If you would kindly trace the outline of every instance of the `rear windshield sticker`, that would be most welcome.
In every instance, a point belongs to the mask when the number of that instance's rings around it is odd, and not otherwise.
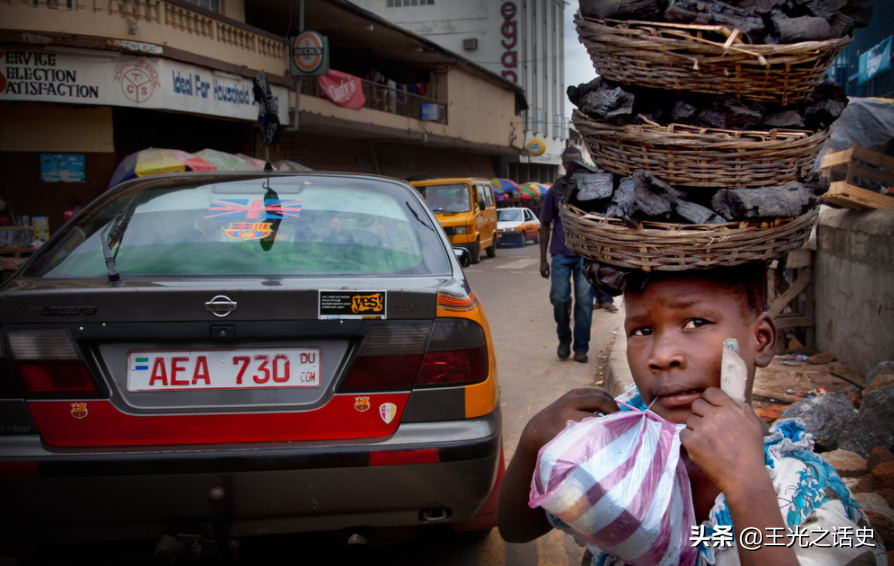
[[[319,319],[324,320],[351,319],[386,319],[387,295],[384,291],[321,291],[319,293]]]
[[[240,222],[238,223],[229,223],[229,227],[224,230],[226,237],[235,240],[244,241],[265,239],[274,233],[273,222]]]
[[[271,220],[286,217],[299,218],[301,210],[301,200],[292,200],[288,201],[277,199],[225,199],[223,200],[216,200],[210,205],[206,218],[223,218]]]

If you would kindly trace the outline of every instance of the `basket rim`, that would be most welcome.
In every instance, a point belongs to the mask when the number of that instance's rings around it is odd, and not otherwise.
[[[788,129],[754,130],[732,130],[713,128],[706,128],[676,123],[665,126],[653,123],[616,125],[590,117],[577,109],[573,109],[572,122],[579,121],[588,127],[605,129],[612,137],[617,138],[639,134],[652,135],[666,135],[676,138],[677,142],[670,142],[666,145],[679,145],[680,141],[688,137],[699,137],[695,141],[704,142],[706,138],[714,137],[716,141],[711,144],[737,144],[735,148],[740,148],[740,144],[754,144],[762,149],[772,149],[774,145],[790,143],[804,143],[831,135],[832,126],[817,131]]]
[[[690,32],[709,31],[714,31],[721,34],[726,30],[734,33],[739,31],[720,26],[675,23],[671,22],[654,22],[638,20],[623,20],[591,18],[582,15],[578,10],[573,17],[576,24],[589,25],[616,30],[626,29],[637,30],[644,28],[650,28],[666,32],[675,31],[679,32],[663,39],[676,39],[693,43],[716,49],[722,54],[726,54],[731,50],[736,51],[744,55],[763,56],[778,54],[785,54],[792,51],[811,51],[849,44],[853,39],[852,35],[820,41],[809,41],[786,44],[768,44],[722,43],[706,39],[693,37]],[[653,35],[647,37],[660,37]]]
[[[596,213],[589,213],[563,200],[560,204],[560,214],[566,234],[566,245],[575,253],[586,259],[620,267],[647,271],[679,271],[739,265],[744,263],[777,259],[789,251],[803,246],[814,226],[818,216],[818,206],[798,216],[778,218],[771,221],[749,220],[719,224],[684,224],[647,221],[634,229],[617,219],[608,218]]]

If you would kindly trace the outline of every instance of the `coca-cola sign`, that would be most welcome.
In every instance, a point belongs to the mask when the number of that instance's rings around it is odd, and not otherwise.
[[[330,69],[328,75],[319,75],[319,83],[324,92],[324,95],[335,104],[346,107],[355,109],[359,109],[363,107],[365,103],[365,97],[362,91],[361,79],[350,74]]]
[[[502,4],[501,9],[501,14],[503,18],[503,22],[501,26],[501,34],[503,38],[501,44],[504,50],[501,57],[501,63],[503,68],[501,75],[515,83],[518,83],[518,77],[515,70],[517,67],[517,53],[516,49],[518,32],[516,20],[517,8],[515,2],[507,1]]]

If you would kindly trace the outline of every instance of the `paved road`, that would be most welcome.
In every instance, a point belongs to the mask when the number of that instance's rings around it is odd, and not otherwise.
[[[495,346],[504,422],[504,441],[506,462],[512,457],[520,434],[530,416],[566,391],[575,387],[595,385],[601,378],[599,371],[600,362],[621,322],[621,315],[599,310],[594,312],[590,360],[587,364],[558,360],[555,354],[557,342],[548,296],[549,282],[539,276],[539,246],[529,245],[524,248],[499,248],[495,258],[483,258],[479,264],[466,268],[466,272],[486,311]],[[314,565],[388,564],[394,566],[568,566],[579,564],[582,550],[570,537],[556,531],[528,544],[511,544],[503,542],[496,530],[483,539],[467,539],[446,528],[428,528],[409,541],[379,546],[347,546],[344,542],[347,535],[310,534],[297,536],[263,537],[241,541],[241,563],[268,564],[292,563]],[[87,548],[63,548],[49,556],[13,559],[0,558],[0,564],[86,564],[109,563],[150,564],[155,540],[143,544],[109,545]]]

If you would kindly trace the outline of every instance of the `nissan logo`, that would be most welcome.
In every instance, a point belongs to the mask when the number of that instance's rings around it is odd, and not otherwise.
[[[205,309],[218,317],[226,317],[233,311],[237,310],[238,307],[237,302],[233,301],[228,297],[223,295],[219,295],[212,298],[211,301],[205,303]]]

